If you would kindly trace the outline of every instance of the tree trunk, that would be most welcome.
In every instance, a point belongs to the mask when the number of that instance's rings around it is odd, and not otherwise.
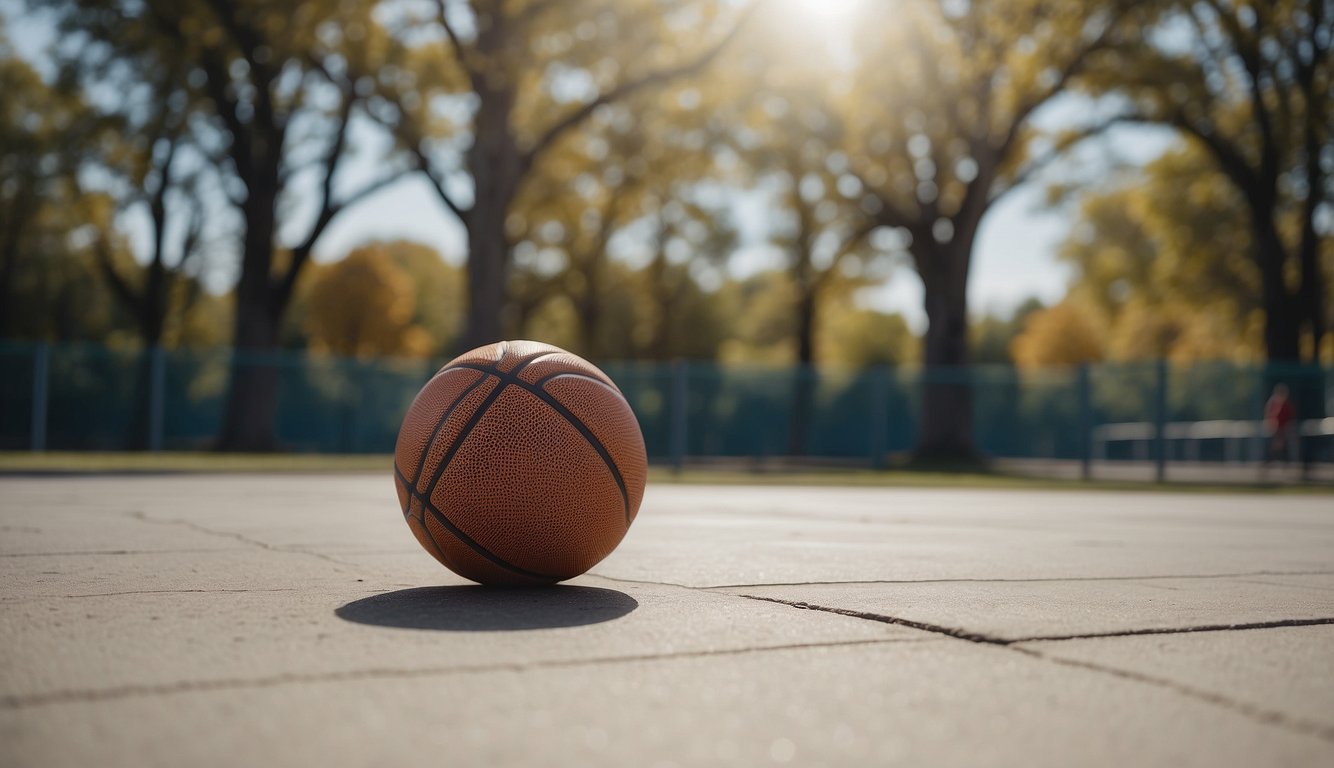
[[[789,437],[788,454],[794,456],[801,456],[807,454],[809,433],[814,407],[814,393],[816,381],[814,339],[816,301],[813,287],[798,286],[803,293],[797,303],[797,365],[793,373],[793,401],[789,424]]]
[[[465,328],[460,342],[462,352],[501,340],[509,270],[509,247],[504,230],[505,209],[497,210],[495,205],[483,205],[479,199],[478,205],[469,213],[466,226],[469,244],[467,263],[468,303]]]
[[[243,251],[243,269],[235,292],[234,348],[228,397],[225,408],[223,428],[218,446],[219,450],[264,452],[276,449],[275,422],[278,387],[278,371],[275,358],[278,350],[278,324],[282,308],[274,306],[273,295],[272,263],[277,179],[276,163],[272,177],[262,184],[252,184],[243,211],[246,223]]]
[[[150,279],[143,298],[144,306],[140,308],[140,333],[144,346],[142,357],[138,366],[135,394],[135,403],[128,434],[126,448],[131,451],[144,451],[150,447],[151,439],[150,434],[153,404],[153,393],[154,353],[161,343],[165,322],[165,301],[163,297],[154,298],[153,289],[154,282]],[[158,287],[159,294],[165,294],[165,287]]]
[[[654,305],[657,310],[656,324],[647,350],[649,359],[658,362],[667,362],[671,360],[673,350],[672,337],[673,321],[676,315],[677,291],[670,278],[665,247],[667,240],[666,228],[660,228],[655,244],[654,256],[648,267],[648,281]]]
[[[926,268],[922,273],[928,329],[923,339],[922,410],[914,458],[921,460],[971,461],[977,457],[973,437],[973,406],[969,370],[967,299],[966,288],[971,242],[964,239],[933,249],[921,262]]]
[[[238,296],[236,309],[237,315],[236,342],[232,364],[228,399],[224,416],[224,425],[219,447],[223,451],[267,452],[277,449],[275,422],[279,379],[276,357],[278,350],[276,323],[260,312],[267,312],[267,306],[256,306]]]
[[[1267,358],[1270,362],[1298,362],[1300,358],[1300,333],[1301,305],[1288,289],[1285,278],[1287,252],[1275,227],[1269,211],[1252,210],[1255,257],[1262,275],[1262,298],[1265,314],[1264,338]]]
[[[501,63],[512,44],[501,3],[473,5],[476,16],[477,36],[474,44],[477,59],[487,63],[486,70],[470,74],[478,103],[473,127],[473,143],[464,156],[466,168],[473,181],[474,193],[473,206],[462,215],[468,238],[467,276],[468,294],[465,326],[460,343],[464,351],[501,340],[504,330],[511,253],[506,223],[524,168],[525,156],[518,143],[511,121],[518,84],[513,73]]]
[[[33,198],[30,192],[31,186],[26,178],[18,178],[20,188],[4,218],[4,227],[0,231],[0,338],[9,338],[15,335],[16,323],[13,296],[13,284],[19,258],[20,247],[24,227],[29,221],[34,206],[29,203]]]
[[[585,275],[584,289],[578,303],[578,315],[580,334],[581,354],[588,359],[596,361],[601,355],[599,336],[601,321],[601,265],[596,256],[591,261]]]
[[[1312,338],[1312,360],[1317,366],[1320,362],[1321,347],[1326,332],[1325,301],[1326,292],[1321,257],[1321,239],[1314,231],[1314,216],[1310,216],[1304,226],[1313,230],[1303,235],[1303,241],[1299,255],[1302,281],[1300,290],[1302,309]]]

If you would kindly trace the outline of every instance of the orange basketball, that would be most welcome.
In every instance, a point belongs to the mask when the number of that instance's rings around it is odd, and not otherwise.
[[[601,370],[577,356],[553,346],[529,341],[510,341],[478,348],[451,361],[424,386],[407,412],[397,440],[394,471],[396,490],[409,527],[424,548],[451,571],[482,584],[511,585],[549,584],[578,576],[603,559],[618,545],[638,511],[646,480],[646,451],[636,417],[618,388]]]

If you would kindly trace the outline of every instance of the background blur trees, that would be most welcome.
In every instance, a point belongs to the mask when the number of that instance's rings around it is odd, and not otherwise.
[[[649,0],[580,0],[573,2],[478,0],[435,0],[427,20],[408,13],[403,22],[417,29],[425,20],[439,31],[418,53],[427,65],[418,69],[409,93],[387,88],[383,116],[429,178],[442,201],[462,222],[468,237],[468,316],[461,345],[465,349],[498,340],[502,334],[513,243],[507,228],[516,201],[533,171],[557,146],[599,110],[624,101],[637,93],[705,70],[736,31],[712,32],[729,9],[715,2],[684,2],[667,5]],[[441,98],[451,106],[440,111]]]
[[[95,92],[120,92],[126,96],[107,105],[110,111],[135,112],[137,99],[154,100],[165,96],[157,85],[165,77],[184,75],[186,103],[199,104],[199,111],[185,118],[209,163],[227,176],[223,192],[241,223],[239,280],[236,285],[233,344],[241,354],[233,367],[220,447],[235,450],[273,449],[273,428],[278,382],[276,369],[244,358],[277,349],[281,321],[299,274],[329,223],[350,205],[398,177],[393,169],[352,191],[337,189],[338,171],[345,158],[351,120],[373,83],[356,74],[393,61],[393,45],[373,19],[374,4],[346,4],[323,0],[282,4],[220,0],[105,2],[98,0],[45,0],[59,16],[65,64]],[[288,204],[293,180],[306,173],[317,179],[313,221],[293,242],[279,240],[280,206]]]
[[[1166,23],[1147,36],[1147,46],[1132,38],[1112,57],[1105,58],[1093,79],[1103,89],[1124,94],[1133,106],[1135,119],[1172,125],[1209,156],[1218,170],[1234,187],[1246,210],[1252,259],[1259,274],[1266,355],[1275,362],[1315,358],[1329,324],[1319,216],[1327,216],[1334,175],[1334,75],[1330,54],[1334,41],[1334,11],[1327,0],[1272,0],[1260,3],[1206,0],[1170,3]]]
[[[98,336],[94,318],[101,318],[103,334],[111,321],[108,291],[96,277],[92,246],[99,228],[107,223],[113,201],[104,196],[88,195],[79,183],[78,170],[85,157],[107,139],[110,126],[92,110],[77,87],[67,83],[48,83],[30,64],[17,56],[0,26],[0,170],[0,338],[81,339]]]
[[[382,357],[426,357],[432,350],[432,337],[423,327],[415,323],[417,301],[412,274],[400,265],[386,247],[371,245],[354,250],[338,262],[318,268],[311,276],[304,321],[305,328],[312,350],[341,357],[364,359]]]
[[[1033,114],[1072,85],[1093,56],[1117,38],[1127,4],[1109,1],[1093,5],[1027,0],[967,3],[944,0],[910,4],[884,3],[870,5],[856,32],[856,68],[844,103],[849,114],[848,173],[854,177],[877,224],[903,232],[914,268],[923,282],[928,325],[923,342],[923,364],[929,368],[952,368],[969,364],[967,290],[973,249],[981,220],[998,199],[1028,178],[1053,149],[1071,141],[1071,137],[1040,139],[1032,123]],[[924,392],[917,455],[953,457],[972,455],[972,402],[968,387],[951,380],[928,385]]]
[[[284,0],[28,0],[60,25],[44,71],[0,45],[0,335],[155,345],[230,342],[237,350],[220,444],[233,449],[271,449],[278,377],[269,354],[285,345],[341,356],[439,357],[503,335],[539,337],[601,360],[685,358],[811,366],[919,363],[927,372],[916,450],[922,457],[972,455],[971,387],[952,369],[974,363],[1061,365],[1097,360],[1314,360],[1331,347],[1328,267],[1331,226],[1331,8],[1320,0],[1099,2],[1040,0],[865,2],[841,5],[845,28],[817,28],[812,2],[693,0]],[[1182,136],[1164,155],[1112,173],[1098,162],[1054,196],[1075,225],[1060,252],[1075,274],[1068,295],[977,318],[966,300],[977,232],[995,203],[1087,136],[1124,121],[1172,126]],[[431,245],[397,241],[357,247],[341,262],[314,264],[316,246],[349,205],[418,170],[467,232],[467,253],[442,255]],[[927,327],[919,343],[905,320],[867,301],[904,264],[921,278]],[[801,452],[815,377],[795,375],[788,452]]]
[[[1106,355],[1115,360],[1148,360],[1166,358],[1181,361],[1221,360],[1254,361],[1264,357],[1262,277],[1254,260],[1246,203],[1199,145],[1184,145],[1147,165],[1080,197],[1077,227],[1061,249],[1061,257],[1076,268],[1069,300],[1086,306],[1101,319]]]

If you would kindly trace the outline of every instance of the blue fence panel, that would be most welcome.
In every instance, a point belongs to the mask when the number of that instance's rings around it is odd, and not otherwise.
[[[1162,450],[1166,460],[1230,461],[1260,458],[1265,445],[1259,426],[1266,398],[1279,380],[1290,388],[1301,419],[1322,418],[1334,409],[1334,370],[1311,367],[1254,366],[1223,362],[1180,365],[1133,363],[1035,370],[996,366],[935,370],[892,368],[851,370],[685,363],[611,362],[602,366],[620,387],[639,419],[651,462],[662,463],[703,456],[757,460],[780,457],[803,457],[836,462],[883,465],[886,457],[911,451],[917,439],[923,392],[941,386],[963,398],[958,407],[972,409],[974,442],[984,456],[1081,460],[1090,444],[1097,459],[1154,461]],[[207,450],[217,443],[235,365],[269,371],[277,394],[274,421],[277,449],[302,452],[386,453],[392,450],[404,412],[436,365],[412,360],[344,360],[289,351],[257,354],[220,349],[167,351],[158,358],[143,349],[114,349],[82,343],[47,346],[47,419],[33,420],[37,344],[0,343],[0,450],[24,450],[33,447],[35,421],[45,428],[45,448],[64,450],[126,450],[158,445],[167,450]],[[1303,444],[1304,456],[1329,461],[1329,438],[1313,434]]]
[[[32,424],[34,384],[34,366],[37,355],[35,345],[8,343],[0,343],[0,371],[4,372],[0,379],[0,450],[25,450],[32,447]]]

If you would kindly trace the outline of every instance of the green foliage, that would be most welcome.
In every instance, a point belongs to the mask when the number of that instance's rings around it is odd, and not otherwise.
[[[990,314],[974,319],[970,326],[970,349],[973,363],[979,365],[1007,365],[1015,363],[1010,350],[1012,342],[1022,331],[1029,316],[1045,308],[1037,298],[1030,298],[1017,307],[1008,318]]]
[[[1120,360],[1254,360],[1263,353],[1260,333],[1263,313],[1259,270],[1252,257],[1248,215],[1244,201],[1201,149],[1189,144],[1171,152],[1108,188],[1086,194],[1080,203],[1080,219],[1059,254],[1077,269],[1071,295],[1108,319],[1105,350],[1110,358]]]
[[[1104,345],[1099,318],[1086,307],[1068,299],[1050,308],[1037,310],[1027,316],[1021,333],[1013,339],[1010,346],[1011,356],[1017,365],[1028,368],[1065,367],[1096,362],[1105,358]]]
[[[101,227],[107,225],[112,203],[106,196],[85,194],[76,177],[82,155],[103,138],[103,124],[97,120],[77,89],[49,84],[10,48],[0,29],[0,133],[0,338],[107,340],[128,320],[117,308],[108,288],[98,278],[93,246]]]
[[[821,350],[819,362],[823,364],[861,368],[879,365],[898,366],[917,362],[920,358],[920,342],[901,315],[877,311],[873,309],[858,307],[848,302],[831,302],[825,310],[821,319],[817,349]]]
[[[1334,142],[1334,12],[1326,0],[1272,0],[1262,3],[1215,0],[1196,2],[1179,1],[1147,4],[1162,10],[1161,34],[1125,40],[1095,64],[1086,83],[1096,92],[1114,94],[1126,102],[1130,118],[1176,128],[1231,186],[1239,216],[1224,223],[1245,222],[1264,315],[1263,339],[1266,356],[1273,360],[1312,359],[1332,319],[1322,251],[1330,233],[1319,222],[1334,190],[1334,176],[1327,161]]]

